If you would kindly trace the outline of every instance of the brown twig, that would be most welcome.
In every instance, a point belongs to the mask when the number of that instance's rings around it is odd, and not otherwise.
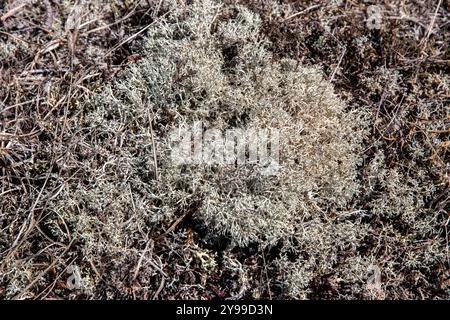
[[[320,4],[315,4],[317,5],[313,5],[301,11],[291,15],[284,19],[284,23],[285,22],[289,20],[304,14],[315,9],[319,8],[322,5]]]
[[[442,3],[442,0],[439,0],[436,9],[428,27],[427,32],[423,39],[422,38],[420,45],[418,46],[422,47],[422,53],[425,51],[429,37],[430,37],[433,27],[435,23],[438,12],[440,7]]]

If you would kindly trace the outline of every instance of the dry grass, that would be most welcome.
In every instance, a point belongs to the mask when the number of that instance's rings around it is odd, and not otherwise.
[[[448,70],[449,18],[447,1],[422,1],[418,2],[398,1],[381,2],[383,21],[381,30],[369,30],[365,24],[367,4],[342,1],[323,2],[230,0],[216,18],[213,29],[234,21],[237,3],[258,14],[262,24],[256,36],[264,40],[262,57],[271,57],[267,68],[280,65],[286,58],[320,68],[349,107],[341,106],[337,118],[341,123],[344,113],[370,113],[370,135],[361,143],[360,164],[351,165],[359,193],[337,192],[329,207],[321,200],[327,193],[319,193],[316,204],[323,212],[307,215],[288,209],[284,214],[303,218],[291,230],[282,228],[267,242],[258,231],[244,239],[234,239],[226,222],[218,222],[205,214],[203,201],[220,191],[217,172],[200,171],[198,178],[207,183],[191,194],[185,193],[193,179],[188,176],[176,186],[162,163],[155,166],[153,144],[149,138],[164,131],[177,114],[165,108],[164,82],[154,76],[127,82],[126,74],[139,75],[140,68],[152,68],[141,59],[155,57],[147,51],[159,43],[154,33],[161,21],[170,21],[174,10],[186,11],[193,6],[189,1],[79,1],[77,6],[65,1],[0,1],[0,298],[137,298],[146,299],[231,297],[236,298],[448,298],[449,145]],[[183,86],[201,86],[213,92],[216,82],[206,73],[206,84],[201,73],[217,67],[188,51],[188,57],[199,75],[179,78]],[[129,89],[138,90],[145,83],[155,96],[149,115],[137,109],[120,109]],[[182,108],[181,116],[195,120],[214,110],[217,124],[232,117],[226,109],[216,109],[212,103],[206,107],[195,110]],[[71,291],[66,286],[66,268],[73,263],[79,265],[84,281],[84,289]],[[373,293],[367,290],[368,267],[378,265],[382,274],[382,291]],[[219,193],[215,215],[223,215],[227,203]],[[114,105],[98,101],[118,93],[123,92]],[[161,52],[173,50],[161,40]],[[236,182],[244,188],[247,184],[241,179],[224,180]],[[312,166],[309,175],[321,175]],[[144,50],[142,38],[149,36]],[[297,206],[305,199],[297,197]]]

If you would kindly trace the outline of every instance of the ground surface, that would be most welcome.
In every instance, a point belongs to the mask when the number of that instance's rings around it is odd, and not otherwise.
[[[308,249],[286,253],[281,244],[269,247],[250,246],[228,249],[225,238],[210,238],[195,216],[196,203],[189,203],[186,211],[176,213],[180,219],[161,225],[159,230],[149,229],[127,242],[128,256],[119,264],[111,264],[111,256],[98,256],[93,259],[83,259],[83,236],[74,231],[72,218],[60,215],[63,209],[51,205],[70,186],[86,184],[83,174],[83,155],[79,154],[76,137],[81,137],[85,100],[138,61],[143,54],[141,42],[149,25],[166,17],[164,1],[79,1],[76,6],[66,1],[0,1],[0,298],[135,298],[154,299],[201,298],[301,298],[320,299],[353,298],[449,298],[448,223],[450,209],[449,174],[450,118],[449,109],[449,1],[286,1],[226,0],[226,6],[241,5],[258,14],[262,21],[262,35],[271,41],[269,48],[275,60],[290,57],[305,65],[320,65],[327,79],[331,81],[340,95],[348,100],[349,108],[366,108],[372,114],[370,133],[365,142],[364,162],[360,168],[361,180],[365,179],[373,159],[382,156],[382,170],[395,170],[401,178],[377,185],[372,191],[355,200],[353,205],[369,212],[361,220],[369,230],[357,247],[343,246],[336,252],[335,272],[316,270],[297,296],[292,296],[286,288],[285,270],[280,267],[281,252],[293,263],[308,253]],[[381,270],[382,291],[365,292],[366,278],[343,281],[346,263],[356,256],[371,257]],[[83,277],[90,280],[89,290],[71,290],[67,286],[67,266],[77,263]],[[382,205],[396,207],[396,211],[408,210],[410,204],[414,223],[399,215],[377,214]],[[381,9],[379,26],[367,26],[368,7],[374,3]],[[148,253],[148,263],[132,252]],[[393,193],[412,200],[399,203]],[[189,7],[190,1],[180,1],[176,5]],[[397,191],[393,185],[405,185],[405,190]]]

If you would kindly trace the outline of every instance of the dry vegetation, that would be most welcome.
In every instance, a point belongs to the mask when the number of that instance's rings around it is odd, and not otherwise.
[[[186,1],[66,1],[0,0],[0,298],[104,299],[109,298],[168,299],[258,298],[355,299],[449,299],[448,223],[450,207],[449,174],[450,119],[448,81],[449,10],[447,1],[389,1],[383,2],[226,0],[222,3],[208,0]],[[278,176],[264,176],[256,166],[174,166],[169,162],[167,135],[171,128],[201,120],[216,128],[275,127],[281,131],[282,170]],[[367,6],[374,2],[382,9],[381,30],[366,27]],[[69,290],[66,270],[71,263],[78,266],[84,281],[81,289]],[[373,265],[381,270],[381,289],[369,291],[366,286]]]

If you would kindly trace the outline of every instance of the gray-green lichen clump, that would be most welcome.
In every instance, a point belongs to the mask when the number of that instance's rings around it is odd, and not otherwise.
[[[44,1],[15,10],[15,0],[0,8],[6,33],[1,35],[0,56],[5,84],[0,91],[4,93],[0,153],[2,187],[0,200],[0,298],[139,299],[241,299],[328,298],[373,299],[448,298],[448,145],[449,109],[445,103],[448,80],[439,61],[446,32],[419,30],[407,21],[387,20],[384,30],[370,31],[362,21],[368,4],[329,3],[307,10],[301,2],[226,0],[102,1],[86,0],[77,5],[70,1]],[[194,160],[177,149],[178,137],[191,152],[199,145],[183,138],[201,122],[204,139],[211,128],[222,134],[233,129],[248,146],[261,145],[254,132],[279,132],[279,156],[267,163],[209,162],[206,156]],[[445,25],[445,8],[426,4],[409,6],[411,15],[437,12],[436,25]],[[428,53],[431,59],[417,67],[414,59],[403,59],[416,52],[420,56]],[[329,72],[341,94],[349,97],[347,102],[335,93],[325,73]],[[400,14],[395,6],[383,7],[392,16]],[[70,281],[79,269],[80,287]],[[303,62],[323,65],[324,77],[319,67],[304,66]],[[129,62],[115,66],[127,53]],[[393,31],[405,30],[405,40]],[[421,34],[428,40],[424,49],[420,40]],[[270,151],[277,150],[276,142],[270,141]],[[242,155],[250,160],[250,148]],[[387,61],[376,54],[386,52]],[[42,22],[44,15],[55,18]],[[301,57],[301,62],[285,58]]]
[[[333,86],[323,78],[318,68],[305,67],[292,60],[275,61],[267,48],[268,42],[259,33],[260,21],[257,15],[242,7],[226,7],[214,1],[195,1],[187,7],[167,7],[168,14],[149,27],[141,59],[110,84],[102,88],[91,98],[82,115],[80,124],[74,131],[81,132],[76,152],[80,167],[76,172],[82,179],[59,194],[52,207],[73,227],[83,259],[93,265],[97,260],[108,273],[108,282],[127,290],[129,280],[122,273],[133,259],[142,259],[129,244],[144,241],[142,236],[157,242],[162,233],[178,232],[182,221],[191,219],[207,242],[226,242],[229,249],[256,246],[262,249],[283,243],[279,258],[274,265],[280,270],[276,279],[286,287],[285,294],[295,298],[305,297],[314,275],[330,272],[338,260],[338,253],[345,248],[357,248],[367,233],[367,225],[359,225],[360,217],[353,219],[353,200],[364,188],[357,178],[366,131],[367,113],[350,107],[333,92]],[[211,165],[204,163],[180,165],[171,160],[171,132],[183,126],[188,127],[199,121],[206,127],[221,130],[231,129],[270,128],[279,131],[279,168],[275,175],[266,175],[260,164],[232,165]],[[371,260],[352,257],[356,263],[347,262],[355,269],[348,278],[360,277]],[[84,280],[87,294],[92,294],[101,279],[90,273]],[[288,258],[289,252],[306,252],[306,257],[293,262]],[[246,287],[246,270],[239,269],[241,291]],[[182,285],[181,274],[172,274],[171,286]],[[148,264],[142,272],[146,281],[154,272],[154,268]],[[230,258],[229,268],[236,271],[237,260]]]
[[[245,245],[251,242],[263,244],[274,243],[282,238],[292,235],[301,221],[345,207],[348,202],[358,191],[356,168],[360,162],[361,140],[364,134],[364,114],[348,111],[344,102],[336,94],[317,68],[304,67],[291,60],[273,61],[271,54],[265,48],[268,42],[259,35],[260,20],[257,15],[243,8],[227,11],[213,1],[197,1],[186,10],[176,10],[166,19],[154,25],[149,31],[145,46],[145,56],[125,74],[122,79],[96,97],[95,108],[87,117],[87,121],[100,132],[111,133],[128,128],[126,141],[116,152],[126,157],[137,158],[131,154],[138,154],[142,165],[155,178],[148,181],[148,189],[160,201],[149,217],[153,224],[165,219],[174,219],[174,210],[186,210],[191,202],[198,203],[195,214],[212,232],[229,236],[234,245]],[[192,124],[200,120],[209,127],[224,130],[231,128],[274,128],[280,131],[280,170],[275,176],[265,176],[256,165],[192,165],[178,166],[170,162],[168,132],[179,126]],[[149,140],[149,119],[152,119],[154,139],[158,142],[154,151]],[[157,167],[153,161],[155,152],[157,159]]]

